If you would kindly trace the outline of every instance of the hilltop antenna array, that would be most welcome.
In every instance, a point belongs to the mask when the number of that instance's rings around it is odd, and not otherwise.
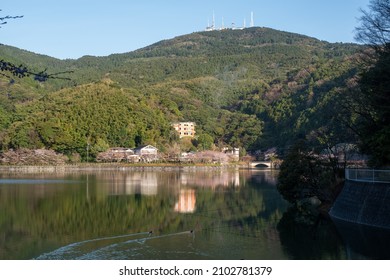
[[[212,25],[213,30],[215,30],[215,14],[213,10],[213,14]]]
[[[208,20],[208,24],[205,30],[206,31],[224,30],[228,29],[235,30],[242,30],[246,28],[247,28],[246,23],[246,18],[244,18],[243,27],[236,27],[234,22],[232,23],[232,27],[230,28],[225,27],[224,22],[224,17],[222,17],[222,24],[221,28],[216,28],[215,19],[215,14],[213,10],[212,23],[210,26],[210,20]],[[250,25],[249,27],[254,27],[254,16],[253,12],[251,12]]]
[[[213,10],[212,23],[210,26],[210,22],[208,19],[208,24],[205,31],[212,31],[216,30],[215,27],[215,14]]]

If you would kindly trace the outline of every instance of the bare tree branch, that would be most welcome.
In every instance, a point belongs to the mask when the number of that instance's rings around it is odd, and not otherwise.
[[[52,74],[47,73],[47,68],[43,71],[39,72],[35,72],[30,70],[22,64],[18,66],[8,61],[1,59],[0,62],[0,72],[1,70],[0,76],[7,77],[13,82],[12,76],[20,78],[28,77],[33,76],[35,81],[44,82],[50,79],[55,79],[70,80],[70,78],[62,77],[63,74],[73,73],[73,71],[65,71]],[[23,16],[10,16],[6,16],[0,17],[0,26],[7,24],[7,19],[14,19],[23,18]],[[2,11],[0,8],[0,12]]]
[[[32,76],[34,77],[34,80],[41,82],[47,81],[49,79],[55,79],[70,80],[70,78],[60,76],[63,74],[73,73],[73,71],[67,71],[59,72],[52,74],[48,74],[46,69],[40,72],[34,72],[30,70],[26,67],[22,65],[17,66],[12,63],[8,62],[9,61],[0,60],[0,70],[2,75],[6,77],[11,78],[10,75],[5,74],[4,72],[9,73],[13,76],[15,77],[22,78]]]
[[[3,16],[5,17],[0,17],[0,29],[2,24],[3,25],[7,24],[7,20],[10,19],[14,19],[23,18],[23,16]],[[2,11],[0,8],[0,12]]]
[[[356,33],[355,39],[360,42],[368,45],[375,49],[379,53],[381,50],[390,48],[390,0],[371,0],[369,5],[370,11],[361,10],[362,15],[359,19],[361,25],[356,28]]]

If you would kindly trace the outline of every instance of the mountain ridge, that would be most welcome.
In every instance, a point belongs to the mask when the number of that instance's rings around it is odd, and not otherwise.
[[[352,43],[345,43],[341,42],[337,43],[332,43],[302,34],[278,30],[266,27],[252,27],[250,28],[246,28],[242,30],[229,30],[202,31],[176,36],[170,39],[164,39],[144,47],[131,51],[120,53],[114,53],[107,55],[99,56],[86,54],[78,58],[71,58],[61,59],[44,54],[38,53],[12,46],[0,43],[0,47],[6,47],[28,53],[31,55],[44,57],[55,60],[64,62],[69,61],[76,61],[85,58],[106,58],[119,55],[121,56],[126,55],[131,55],[153,50],[155,48],[166,46],[171,46],[175,42],[181,42],[185,45],[191,44],[187,41],[196,41],[195,38],[204,38],[224,40],[225,44],[227,39],[232,39],[236,42],[242,39],[242,41],[247,42],[251,38],[256,38],[256,42],[262,42],[262,44],[271,44],[285,43],[290,45],[295,44],[300,40],[302,42],[309,42],[319,44],[344,45],[353,45],[358,46],[358,44]],[[232,38],[231,34],[240,35],[235,38]],[[4,49],[0,54],[4,55]],[[248,44],[253,46],[253,42]]]
[[[311,55],[312,59],[334,57],[338,51],[340,56],[353,53],[362,46],[356,44],[330,43],[304,35],[271,29],[263,27],[254,27],[241,30],[203,31],[177,36],[171,39],[163,40],[134,51],[104,56],[96,56],[86,55],[76,59],[59,59],[10,46],[0,45],[0,56],[16,64],[22,64],[37,71],[47,69],[49,73],[73,71],[74,75],[70,74],[69,78],[73,80],[73,84],[83,84],[83,78],[90,76],[85,82],[100,80],[105,74],[113,72],[130,72],[134,65],[140,63],[149,64],[149,67],[155,67],[153,62],[146,60],[151,58],[165,60],[165,62],[177,60],[167,68],[180,67],[185,59],[190,62],[201,63],[210,59],[219,60],[230,56],[229,62],[223,61],[222,64],[240,64],[237,60],[255,56],[259,60],[264,56],[272,55],[278,52],[290,53],[295,52],[295,56],[289,58],[295,61]],[[145,76],[145,73],[136,73],[135,76]],[[198,76],[206,73],[198,70]],[[223,67],[219,69],[212,69],[216,72],[220,72]],[[127,86],[134,86],[134,84],[123,84]],[[65,84],[57,81],[56,85]],[[69,86],[70,82],[64,85]],[[206,74],[215,74],[210,72]],[[233,58],[239,56],[238,59]]]

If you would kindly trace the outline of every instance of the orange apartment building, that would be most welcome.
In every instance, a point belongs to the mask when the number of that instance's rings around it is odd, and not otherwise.
[[[187,137],[194,138],[195,136],[195,128],[196,124],[193,122],[175,122],[177,123],[173,123],[172,125],[179,134],[180,138]]]

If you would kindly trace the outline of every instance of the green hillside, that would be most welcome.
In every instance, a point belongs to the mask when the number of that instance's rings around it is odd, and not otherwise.
[[[298,138],[308,136],[320,143],[321,137],[333,137],[332,141],[353,141],[353,137],[344,132],[342,140],[336,132],[343,129],[337,120],[342,109],[339,104],[344,92],[348,88],[357,72],[354,56],[362,47],[352,44],[332,44],[302,35],[278,31],[266,28],[249,28],[242,30],[231,30],[195,33],[160,42],[133,52],[102,57],[85,56],[77,60],[60,60],[1,45],[0,58],[17,64],[21,63],[38,71],[46,70],[50,73],[73,71],[64,75],[71,80],[50,79],[43,84],[29,79],[15,79],[11,83],[8,77],[0,77],[0,146],[2,150],[21,148],[50,148],[67,154],[78,153],[84,156],[86,144],[90,144],[93,151],[97,152],[111,146],[133,146],[141,144],[153,144],[167,152],[178,140],[170,126],[170,122],[181,120],[197,122],[197,135],[211,136],[216,146],[237,146],[254,151],[276,146],[282,151]],[[181,143],[185,149],[200,149],[199,142],[195,141],[191,145]]]

